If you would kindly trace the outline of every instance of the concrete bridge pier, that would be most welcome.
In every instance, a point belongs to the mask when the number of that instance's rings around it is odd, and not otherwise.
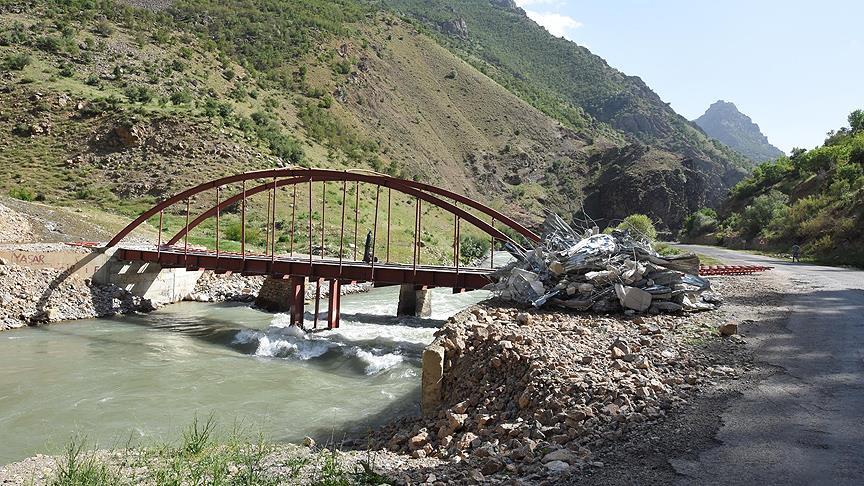
[[[420,286],[413,284],[402,284],[400,287],[398,307],[397,308],[397,316],[404,316],[427,317],[431,317],[431,290],[424,286]]]

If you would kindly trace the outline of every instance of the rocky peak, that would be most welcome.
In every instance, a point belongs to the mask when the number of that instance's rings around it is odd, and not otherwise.
[[[517,4],[514,0],[490,0],[490,3],[494,6],[507,10],[517,11],[521,11],[520,7]]]
[[[705,133],[723,143],[756,163],[775,159],[783,155],[782,151],[770,143],[757,124],[752,121],[750,117],[740,112],[734,103],[720,100],[710,106],[705,113],[694,121]]]

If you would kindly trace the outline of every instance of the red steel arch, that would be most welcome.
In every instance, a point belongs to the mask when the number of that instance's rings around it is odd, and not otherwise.
[[[272,181],[246,190],[222,201],[197,217],[166,243],[170,245],[175,243],[193,228],[226,207],[253,195],[273,188],[303,183],[316,182],[342,181],[361,182],[389,188],[435,205],[463,219],[498,240],[511,241],[510,237],[485,221],[442,198],[450,199],[474,209],[513,230],[532,242],[540,242],[539,236],[519,223],[500,212],[462,195],[431,185],[409,180],[401,179],[377,173],[320,169],[280,168],[249,172],[220,178],[200,184],[162,201],[143,213],[119,232],[105,246],[114,247],[135,229],[149,219],[175,204],[185,201],[198,194],[230,184],[252,180],[272,179]]]

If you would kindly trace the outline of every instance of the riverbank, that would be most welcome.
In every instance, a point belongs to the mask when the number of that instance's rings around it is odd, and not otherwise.
[[[76,275],[70,275],[65,271],[47,268],[38,269],[8,264],[6,260],[0,260],[0,324],[0,331],[19,328],[30,325],[38,325],[54,322],[103,317],[134,312],[148,312],[154,308],[149,301],[140,298],[115,285],[101,285]]]
[[[27,326],[112,316],[122,314],[149,312],[159,307],[156,303],[132,294],[121,287],[111,284],[99,284],[77,272],[44,267],[39,261],[37,266],[17,265],[0,256],[0,331],[15,329]],[[193,291],[183,297],[182,301],[209,302],[254,302],[266,278],[233,274],[220,275],[205,270],[198,279]],[[11,246],[23,250],[18,256],[34,258],[33,253],[38,251],[40,257],[53,254],[74,252],[89,253],[90,249],[73,247],[62,244],[32,244]],[[372,288],[371,284],[345,284],[339,289],[342,295],[368,291]],[[306,299],[315,299],[316,285],[310,281],[305,290]],[[321,298],[329,296],[329,285],[324,281],[321,290]]]
[[[358,449],[348,454],[360,458],[369,451],[380,459],[375,470],[397,482],[423,483],[434,476],[432,483],[499,482],[517,477],[526,483],[561,484],[634,478],[642,474],[649,483],[653,474],[675,475],[666,461],[646,462],[644,448],[653,443],[654,449],[704,441],[705,429],[718,426],[717,420],[698,420],[696,426],[680,428],[675,423],[689,424],[706,400],[727,400],[732,396],[718,392],[744,382],[753,369],[744,337],[719,337],[719,326],[762,321],[780,312],[784,284],[768,275],[714,278],[711,282],[725,301],[719,310],[701,314],[627,317],[581,315],[527,311],[488,301],[450,318],[437,334],[445,355],[441,410],[426,417],[401,418],[366,437],[358,437],[342,446]],[[22,471],[39,469],[49,478],[63,461],[43,456],[5,467],[0,477],[21,477]],[[264,459],[267,471],[278,470],[278,459],[295,446],[276,446]],[[123,471],[121,464],[108,459],[108,467]],[[625,455],[622,450],[643,450],[641,454]]]

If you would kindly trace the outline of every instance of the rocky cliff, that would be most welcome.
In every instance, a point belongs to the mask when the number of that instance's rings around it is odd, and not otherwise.
[[[783,151],[772,145],[761,131],[758,125],[752,121],[750,117],[740,112],[733,103],[720,100],[711,105],[705,113],[694,121],[706,134],[716,139],[756,163],[777,159],[784,155]]]

